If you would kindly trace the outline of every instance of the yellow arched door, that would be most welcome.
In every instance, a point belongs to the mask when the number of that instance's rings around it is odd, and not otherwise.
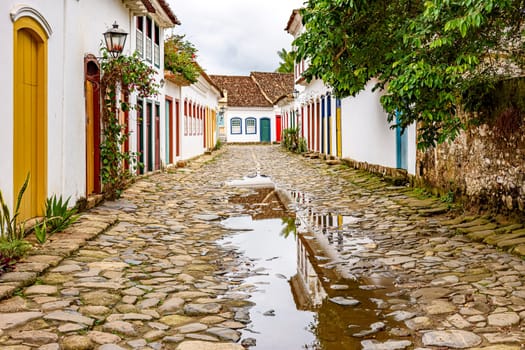
[[[14,136],[13,181],[15,202],[19,190],[22,186],[27,175],[30,174],[31,178],[20,208],[20,219],[28,219],[42,214],[47,192],[47,36],[38,23],[29,17],[22,17],[14,23]]]

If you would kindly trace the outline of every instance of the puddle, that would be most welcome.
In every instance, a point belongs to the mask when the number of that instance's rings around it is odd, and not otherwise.
[[[218,242],[222,246],[242,252],[243,262],[235,273],[231,273],[229,277],[238,281],[240,276],[244,277],[238,289],[249,294],[248,300],[255,304],[250,309],[250,323],[242,332],[242,338],[256,338],[256,349],[323,349],[327,350],[362,349],[361,341],[365,339],[384,341],[393,338],[387,331],[400,325],[391,318],[382,316],[392,297],[387,296],[394,291],[392,280],[384,277],[367,280],[354,278],[350,271],[353,264],[358,264],[360,259],[348,257],[348,252],[358,252],[375,243],[365,234],[359,233],[358,224],[361,219],[351,213],[315,213],[307,197],[302,195],[300,201],[291,200],[297,215],[288,212],[276,190],[272,187],[254,189],[249,193],[233,198],[229,202],[243,204],[247,215],[224,220],[222,224],[234,233]],[[344,250],[347,254],[343,260],[339,253]]]

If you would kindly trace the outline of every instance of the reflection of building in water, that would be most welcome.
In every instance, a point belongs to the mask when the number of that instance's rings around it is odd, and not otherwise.
[[[265,187],[255,188],[251,191],[243,195],[238,195],[229,199],[229,203],[241,204],[245,206],[248,212],[252,217],[253,220],[259,220],[277,218],[281,218],[284,216],[290,216],[290,213],[286,213],[286,207],[282,202],[275,188],[273,187]]]
[[[304,235],[298,235],[297,240],[297,274],[291,278],[290,283],[296,305],[299,310],[308,310],[314,308],[319,307],[327,296],[325,289],[322,284],[319,276],[314,267],[315,261],[315,255],[308,244],[308,239],[306,239]]]

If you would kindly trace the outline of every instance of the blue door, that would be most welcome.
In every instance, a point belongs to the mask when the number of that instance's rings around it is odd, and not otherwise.
[[[397,168],[403,169],[407,170],[408,168],[407,160],[408,156],[408,142],[407,129],[403,130],[398,125],[396,128],[396,146]],[[396,122],[399,122],[399,114],[396,114]]]

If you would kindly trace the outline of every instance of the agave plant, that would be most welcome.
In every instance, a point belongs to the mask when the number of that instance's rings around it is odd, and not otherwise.
[[[54,195],[47,199],[45,207],[45,218],[44,222],[48,229],[50,233],[62,231],[78,220],[78,217],[76,208],[68,209],[70,197],[69,197],[64,201],[61,196],[57,198],[58,196]]]
[[[25,231],[24,228],[24,223],[20,224],[18,221],[20,207],[23,196],[27,188],[30,178],[30,174],[28,174],[23,185],[18,193],[17,199],[14,210],[12,215],[7,204],[4,199],[1,190],[0,193],[0,239],[8,241],[21,240],[24,238]]]
[[[24,240],[25,233],[24,223],[19,223],[18,220],[20,207],[23,196],[26,190],[31,176],[28,174],[23,185],[18,193],[17,200],[12,214],[4,199],[1,190],[0,193],[0,257],[4,260],[9,262],[10,264],[2,263],[3,267],[0,269],[0,273],[15,260],[25,255],[28,250],[31,249],[31,244]]]

